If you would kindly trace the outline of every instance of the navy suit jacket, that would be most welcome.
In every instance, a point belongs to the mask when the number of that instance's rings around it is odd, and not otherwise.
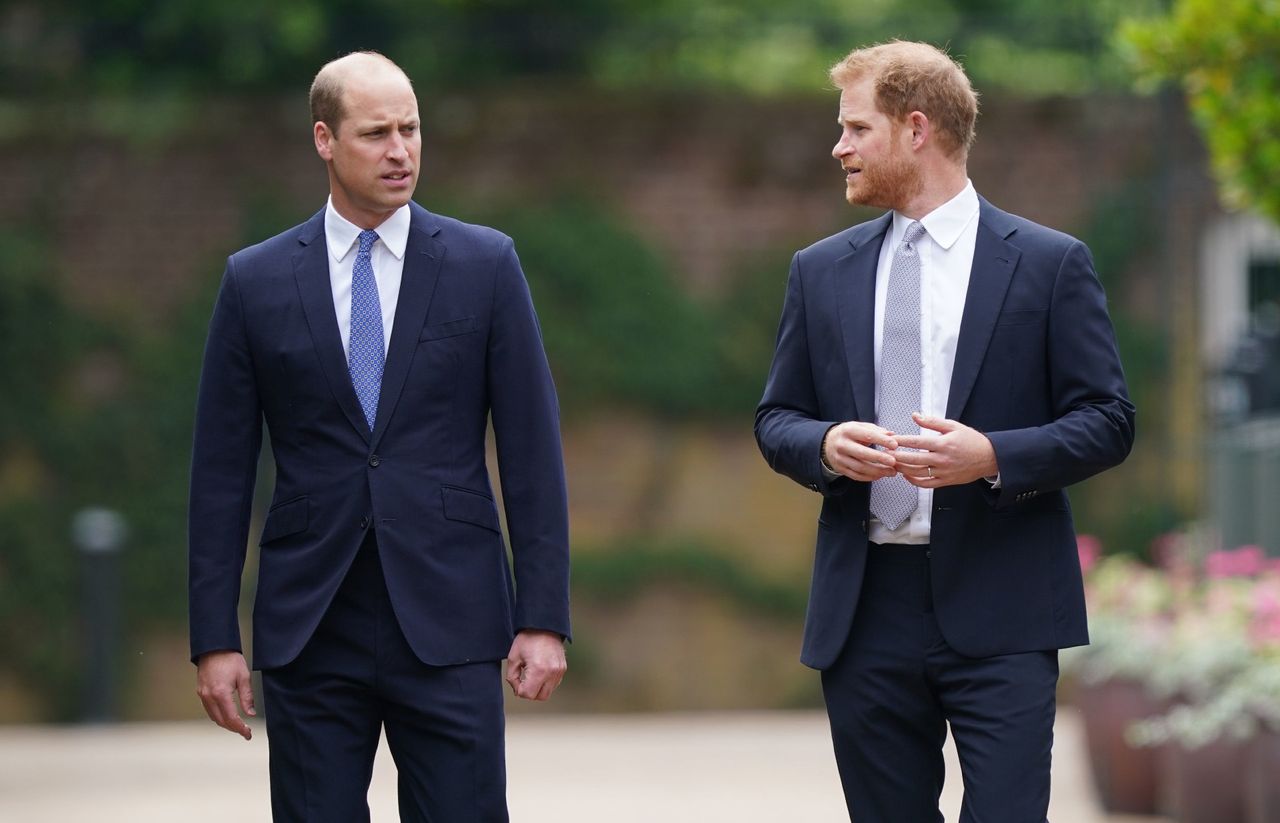
[[[230,256],[210,325],[197,406],[190,502],[189,569],[191,650],[193,659],[206,651],[241,648],[237,611],[258,455],[265,421],[277,471],[274,493],[262,534],[254,619],[254,666],[269,669],[291,662],[313,633],[369,529],[374,528],[389,593],[403,632],[416,655],[433,666],[505,658],[516,630],[535,627],[569,636],[567,508],[557,401],[527,285],[510,239],[499,232],[435,215],[411,203],[411,227],[374,430],[370,432],[351,382],[333,304],[322,211],[300,226]],[[486,467],[486,426],[492,418],[515,575],[514,584]]]
[[[1066,487],[1123,461],[1133,444],[1135,407],[1129,401],[1103,291],[1087,248],[1076,239],[996,209],[983,198],[969,285],[960,330],[946,415],[986,434],[995,449],[1002,483],[997,490],[982,480],[935,490],[932,513],[931,568],[935,612],[944,637],[956,652],[974,657],[1059,648],[1088,643],[1083,589]],[[773,363],[756,417],[755,434],[765,458],[775,470],[824,495],[801,660],[817,669],[832,666],[846,641],[857,605],[867,551],[870,484],[841,478],[828,482],[820,464],[820,444],[828,428],[838,422],[876,420],[873,349],[876,268],[892,216],[888,214],[813,244],[793,258]]]

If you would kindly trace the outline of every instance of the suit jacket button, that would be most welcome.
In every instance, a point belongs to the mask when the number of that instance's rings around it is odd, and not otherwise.
[[[369,457],[368,464],[371,467],[377,467],[380,463],[380,459],[378,455],[375,454]]]
[[[366,516],[361,518],[360,524],[360,528],[363,530],[368,529],[370,522],[370,518]]]

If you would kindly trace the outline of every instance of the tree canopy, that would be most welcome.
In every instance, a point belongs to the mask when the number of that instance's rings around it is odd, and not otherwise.
[[[255,0],[8,0],[0,9],[0,96],[293,91],[305,85],[322,62],[353,49],[370,48],[388,52],[421,85],[454,89],[553,78],[620,89],[721,89],[765,94],[824,89],[827,66],[853,47],[893,38],[926,40],[946,47],[964,62],[980,88],[1035,95],[1072,94],[1124,84],[1123,67],[1109,47],[1110,34],[1123,14],[1159,7],[1159,0],[813,0],[698,0],[559,0],[555,4],[531,0],[291,0],[267,4]]]
[[[1212,164],[1225,200],[1233,206],[1255,209],[1280,223],[1280,3],[1275,0],[1175,0],[1172,10],[1164,16],[1129,22],[1121,29],[1121,40],[1130,50],[1148,85],[1167,80],[1177,81],[1186,92],[1192,112],[1207,142]]]

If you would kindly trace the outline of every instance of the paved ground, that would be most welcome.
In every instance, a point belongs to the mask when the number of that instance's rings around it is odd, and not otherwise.
[[[509,802],[514,823],[799,823],[846,820],[823,716],[813,713],[718,714],[597,716],[514,716],[509,723]],[[260,726],[249,743],[202,722],[78,728],[0,727],[0,821],[16,823],[210,823],[267,821],[266,739]],[[1159,823],[1159,818],[1107,818],[1098,811],[1086,770],[1077,716],[1064,709],[1057,728],[1051,820],[1062,823]],[[370,796],[374,823],[395,821],[395,774],[388,752],[380,753]],[[948,822],[956,820],[960,796],[954,751],[949,750],[948,782],[942,799]]]

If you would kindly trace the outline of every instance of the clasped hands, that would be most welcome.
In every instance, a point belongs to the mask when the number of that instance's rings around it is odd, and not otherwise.
[[[968,483],[978,479],[997,476],[998,468],[994,449],[988,438],[977,430],[953,420],[913,412],[912,418],[922,430],[929,430],[938,434],[899,435],[872,423],[854,421],[838,424],[829,430],[823,445],[823,461],[833,470],[854,480],[868,482],[900,474],[914,486],[931,489]]]

